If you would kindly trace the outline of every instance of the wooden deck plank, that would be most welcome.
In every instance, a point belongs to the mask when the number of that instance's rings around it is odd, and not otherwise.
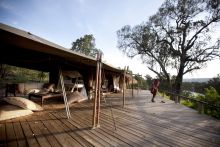
[[[1,124],[0,125],[0,146],[7,146],[6,135],[6,128],[4,123],[3,123]]]
[[[7,140],[7,146],[12,147],[17,147],[17,143],[15,134],[13,126],[13,124],[14,123],[10,122],[6,124],[6,132],[7,136],[6,134]]]
[[[76,146],[83,146],[80,142],[79,140],[76,140],[80,138],[76,135],[73,135],[73,133],[69,127],[65,127],[67,126],[63,123],[61,121],[62,118],[56,118],[51,112],[49,115],[50,118],[55,119],[55,123],[59,126],[63,128],[61,129],[66,132],[70,137],[71,135],[72,140]],[[63,118],[66,119],[68,118]]]
[[[93,145],[91,143],[81,136],[80,137],[80,133],[77,133],[81,130],[77,128],[70,123],[69,122],[68,120],[63,118],[64,119],[60,118],[59,114],[57,113],[53,114],[55,113],[52,114],[56,117],[58,117],[59,115],[59,122],[57,123],[63,123],[63,126],[66,128],[64,128],[66,132],[67,132],[83,146],[86,147],[92,147]]]
[[[145,145],[150,146],[155,145],[147,141],[145,141],[140,138],[137,139],[136,136],[133,136],[130,134],[125,133],[127,132],[127,130],[124,132],[119,129],[115,130],[114,131],[114,126],[112,126],[112,124],[106,121],[104,124],[104,127],[102,124],[101,128],[103,128],[103,129],[107,131],[105,132],[111,132],[109,131],[113,132],[111,134],[107,133],[109,137],[110,136],[112,135],[116,138],[115,139],[121,138],[120,139],[118,139],[122,141],[118,143],[123,146],[123,145],[125,146],[127,145],[122,142],[124,142],[131,143],[128,145],[133,146],[143,146]],[[122,139],[122,136],[126,136],[126,138]],[[86,121],[85,117],[83,120],[82,118],[82,121]],[[96,129],[99,130],[100,130],[100,128]],[[80,119],[79,117],[78,120]],[[102,123],[102,119],[101,122]]]
[[[61,147],[61,145],[54,136],[50,131],[49,133],[49,129],[45,126],[43,122],[47,120],[48,120],[48,118],[47,114],[45,115],[46,114],[42,112],[38,112],[33,119],[35,121],[39,121],[38,126],[42,133],[46,138],[50,144],[51,146],[56,147]]]
[[[122,142],[124,141],[114,137],[114,132],[107,131],[101,127],[102,128],[96,129],[97,132],[102,134],[105,133],[107,137],[108,134],[108,137],[112,139],[112,141],[118,142],[116,143],[120,146],[129,146],[129,144],[125,142]],[[91,120],[89,124],[87,120],[86,120],[81,123],[83,123],[87,122],[86,128],[89,128],[90,130],[91,126]],[[74,119],[79,120],[79,119],[74,113]],[[67,124],[68,126],[73,124]],[[102,130],[102,132],[99,131]],[[64,122],[65,124],[65,121]]]
[[[117,145],[122,146],[130,146],[132,145],[128,144],[127,140],[123,140],[120,136],[116,136],[115,130],[113,128],[111,131],[107,130],[101,126],[101,127],[96,129],[97,133],[101,133],[100,134],[105,136],[110,139],[110,140],[115,142]],[[80,118],[79,115],[75,115],[76,118],[82,122],[86,123],[89,127],[89,125],[91,126],[90,122],[92,121],[84,118]]]
[[[157,118],[159,122],[159,123],[164,122],[159,120],[166,120],[170,122],[172,122],[173,125],[184,128],[183,132],[184,131],[189,132],[187,131],[198,133],[195,131],[204,131],[204,133],[207,133],[207,136],[209,132],[209,135],[219,136],[219,131],[217,130],[213,131],[213,130],[210,131],[211,128],[204,127],[198,126],[188,123],[183,123],[180,121],[176,122],[178,121],[171,120],[167,117],[156,116],[148,113],[147,110],[140,113],[146,118],[146,116],[147,116],[149,120],[149,116],[151,116],[150,118],[152,121],[151,117]],[[137,112],[133,110],[129,109],[125,109],[127,108],[123,109],[124,113],[130,115],[131,115],[137,118],[138,117],[140,118],[138,119],[142,119],[138,116],[140,116],[140,114],[137,114]],[[172,127],[168,124],[166,123],[162,124],[166,127]],[[115,109],[119,109],[121,110],[120,106]]]
[[[126,136],[126,142],[130,142],[128,143],[133,146],[138,146],[149,145],[152,143],[146,142],[145,142],[139,138],[140,137],[134,135],[134,134],[127,133],[126,131],[122,130],[116,130],[118,131],[114,131],[114,136],[117,135],[118,135],[122,137],[122,136]],[[112,124],[106,124],[109,122],[104,123],[104,127],[102,124],[102,126],[100,126],[109,131],[110,131],[114,130],[114,126],[113,128]],[[84,115],[80,115],[74,114],[78,116],[78,120],[80,116],[81,117],[84,117],[84,121],[87,121],[85,120],[89,118],[86,116],[85,115],[85,113],[83,113]]]
[[[155,142],[154,141],[154,144],[151,139],[146,140],[146,136],[142,135],[144,134],[142,133],[143,134],[137,133],[135,135],[144,140],[145,138],[145,145],[152,145],[152,143],[155,145],[156,144],[158,146],[162,145],[162,144]],[[109,118],[111,118],[111,116],[107,117],[106,117],[103,119],[100,120],[103,121],[103,120],[106,121],[102,123],[104,124],[108,124],[107,123],[110,125],[112,125],[112,130],[113,128],[113,122],[111,122],[109,123]],[[132,134],[136,131],[132,130],[130,131],[128,132]],[[102,110],[101,119],[103,117],[103,112]],[[126,129],[129,130],[129,129],[130,128]]]
[[[175,132],[178,132],[183,135],[190,136],[196,136],[196,138],[201,139],[196,141],[200,143],[204,142],[209,143],[211,142],[218,143],[220,144],[220,136],[212,133],[207,132],[207,130],[201,130],[201,126],[199,129],[198,127],[194,125],[190,126],[187,126],[187,124],[181,125],[183,124],[177,123],[172,123],[166,119],[164,120],[161,117],[160,120],[157,121],[157,126],[162,127],[160,128],[165,128]],[[146,122],[150,125],[153,124],[155,124],[153,118],[154,120],[155,116],[153,116],[154,118],[151,117],[147,114],[141,116],[140,118],[140,114],[138,114],[130,112],[129,114],[129,112],[126,114],[130,115],[132,114],[133,119],[137,120],[138,119],[140,121],[144,121],[145,118],[150,122]],[[158,128],[159,130],[161,129],[159,128]],[[147,118],[146,117],[146,115],[147,115]],[[125,116],[124,118],[126,118]],[[162,119],[163,121],[161,121]],[[132,118],[131,119],[132,121]],[[207,135],[204,135],[205,134]]]
[[[27,143],[24,135],[19,121],[15,122],[13,124],[16,137],[17,142],[19,147],[23,147],[27,146]]]
[[[51,145],[50,144],[45,137],[45,136],[41,130],[43,129],[39,127],[39,124],[42,122],[36,122],[38,121],[34,122],[29,122],[30,127],[33,132],[34,135],[38,142],[40,146],[45,147],[50,147]]]
[[[60,143],[59,143],[55,137],[54,137],[52,133],[47,130],[49,129],[45,127],[43,123],[39,123],[39,127],[43,128],[41,130],[41,131],[44,135],[45,134],[46,137],[48,141],[52,147],[61,147]]]
[[[148,135],[153,137],[154,139],[154,143],[155,141],[159,144],[163,144],[169,146],[175,145],[176,146],[185,146],[185,144],[180,141],[178,141],[172,138],[171,140],[169,137],[166,136],[169,134],[162,134],[161,136],[161,129],[158,133],[158,131],[151,131],[152,128],[144,129],[139,126],[141,125],[135,124],[131,125],[127,126],[129,125],[123,126],[119,121],[119,125],[118,127],[132,133],[139,133],[143,132],[144,135]]]
[[[102,139],[103,140],[107,141],[110,145],[111,143],[111,146],[118,146],[116,145],[125,146],[130,146],[125,142],[123,142],[117,138],[110,136],[114,134],[111,134],[111,135],[107,133],[100,128],[96,128],[98,129],[92,130],[90,131],[94,133],[94,135],[95,135]],[[85,127],[87,127],[91,129],[92,123],[91,125],[91,121],[88,121],[88,117],[87,119],[83,119],[79,117],[80,116],[76,114],[75,113],[74,118],[76,118],[77,122],[81,124],[85,124]]]
[[[140,131],[136,128],[137,126],[135,125],[135,128],[133,128],[129,126],[123,126],[123,127],[119,124],[117,124],[117,128],[124,129],[128,132],[137,135],[135,136],[139,136],[139,138],[146,141],[151,142],[151,144],[153,144],[157,146],[170,146],[174,144],[172,143],[170,143],[166,141],[165,142],[163,138],[161,141],[161,137],[160,139],[156,134],[155,136],[151,134],[149,134],[146,130],[146,132],[142,130]],[[106,118],[102,116],[103,117],[103,121],[107,120],[106,119]],[[102,122],[105,123],[107,122]]]
[[[26,138],[28,143],[28,146],[39,147],[39,145],[34,135],[34,134],[29,126],[28,122],[24,121],[21,121],[21,125]]]
[[[57,140],[62,146],[72,146],[76,145],[76,144],[71,137],[72,136],[68,136],[70,135],[66,134],[64,130],[53,121],[55,120],[47,120],[43,122],[44,124],[48,129],[54,136]]]
[[[125,123],[121,123],[121,122],[125,122],[129,124],[130,124],[131,127],[135,124],[135,128],[138,129],[139,124],[141,126],[140,130],[145,130],[149,132],[149,131],[154,132],[156,132],[163,136],[160,137],[162,138],[166,138],[166,136],[170,136],[171,133],[173,137],[171,139],[172,141],[170,142],[176,142],[176,140],[180,143],[187,144],[191,144],[195,145],[200,144],[206,144],[204,143],[211,145],[215,145],[207,141],[201,140],[197,138],[193,138],[193,142],[189,140],[186,140],[186,138],[188,139],[190,135],[189,132],[187,135],[180,132],[178,132],[182,130],[176,131],[171,130],[173,129],[169,129],[159,126],[161,125],[156,124],[155,126],[155,122],[152,122],[150,123],[145,120],[142,119],[138,122],[133,123],[133,125],[132,124],[134,118],[126,119],[129,117],[124,117],[120,119],[124,119],[123,121],[121,120],[120,122],[122,127]],[[147,128],[142,128],[145,126],[150,126]],[[169,140],[167,137],[166,142]],[[172,124],[169,125],[172,126]],[[160,132],[157,131],[160,130]],[[193,137],[192,134],[191,136]],[[182,143],[181,141],[182,139]],[[178,139],[179,138],[181,139]]]
[[[195,145],[200,144],[204,145],[202,144],[206,143],[204,144],[215,145],[217,144],[215,142],[214,144],[204,141],[205,140],[200,140],[197,138],[193,138],[192,134],[191,137],[192,135],[191,139],[190,137],[186,135],[181,133],[181,135],[179,134],[182,138],[182,144],[185,145],[183,144],[188,144],[190,143]],[[175,133],[177,132],[172,130],[166,129],[168,130],[164,130],[168,133],[164,134],[164,136]],[[174,136],[175,139],[175,137],[178,138],[178,136],[176,133]],[[125,121],[127,120],[123,121],[129,124],[129,121]],[[159,130],[163,129],[165,128],[156,128]],[[172,140],[171,143],[175,141],[176,140]],[[134,124],[136,124],[131,121],[131,125],[132,123]],[[192,138],[193,142],[190,141]],[[187,138],[189,140],[184,140]],[[160,138],[164,138],[163,136]],[[178,141],[181,139],[177,139]],[[171,126],[173,125],[171,124],[170,124]],[[165,140],[166,142],[168,141],[166,140]],[[126,115],[125,117],[127,117]],[[103,111],[102,112],[103,114]]]
[[[81,134],[80,134],[83,138],[86,137],[89,142],[95,146],[110,146],[110,144],[109,144],[105,141],[96,136],[91,132],[91,128],[89,127],[81,126],[83,125],[79,123],[74,119],[70,118],[68,121],[77,128],[83,131],[80,131]],[[61,115],[61,117],[65,115],[64,113],[61,113],[60,117]]]

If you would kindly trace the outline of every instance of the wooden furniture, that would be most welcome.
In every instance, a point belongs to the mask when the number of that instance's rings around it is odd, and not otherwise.
[[[16,89],[17,85],[15,84],[7,84],[6,86],[5,93],[5,97],[7,97],[9,93],[12,93],[15,97],[16,95]]]
[[[30,100],[31,98],[32,97],[41,98],[41,105],[43,108],[43,105],[44,99],[57,98],[64,96],[61,94],[63,93],[55,93],[49,92],[51,93],[30,93],[28,97]]]

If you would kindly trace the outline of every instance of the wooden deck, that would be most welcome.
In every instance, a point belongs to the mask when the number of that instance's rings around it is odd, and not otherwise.
[[[41,112],[35,112],[33,115],[10,120],[5,122],[0,122],[0,146],[8,146],[12,147],[21,146],[43,146],[41,147],[54,146],[56,147],[61,146],[74,146],[78,147],[83,146],[87,147],[94,146],[175,146],[191,146],[195,147],[200,146],[220,147],[220,121],[205,115],[198,114],[196,111],[181,105],[165,99],[165,103],[161,103],[162,98],[158,96],[156,98],[156,103],[151,103],[150,100],[151,94],[147,91],[142,91],[133,98],[127,96],[126,107],[122,108],[121,94],[115,94],[108,96],[107,103],[102,102],[100,118],[100,123],[101,127],[97,129],[91,129],[92,125],[92,102],[86,102],[74,104],[71,107],[71,118],[66,120],[66,115],[64,105],[60,102],[49,101],[45,102],[45,111]],[[110,103],[113,105],[111,110]]]

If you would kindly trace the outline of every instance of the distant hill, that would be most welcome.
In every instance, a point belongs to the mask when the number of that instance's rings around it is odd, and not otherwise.
[[[207,82],[212,78],[187,78],[182,80],[184,81],[182,82],[196,82],[203,83]]]

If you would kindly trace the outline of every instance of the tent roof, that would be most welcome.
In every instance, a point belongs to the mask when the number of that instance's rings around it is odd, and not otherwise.
[[[45,71],[49,71],[53,68],[57,67],[59,65],[68,69],[68,70],[72,70],[73,67],[77,69],[85,69],[89,67],[96,67],[96,59],[89,56],[84,55],[65,48],[28,32],[19,29],[0,23],[0,46],[1,52],[0,59],[0,63],[6,64],[33,69]],[[122,70],[118,69],[107,64],[103,62],[103,69],[118,73],[122,73]]]

